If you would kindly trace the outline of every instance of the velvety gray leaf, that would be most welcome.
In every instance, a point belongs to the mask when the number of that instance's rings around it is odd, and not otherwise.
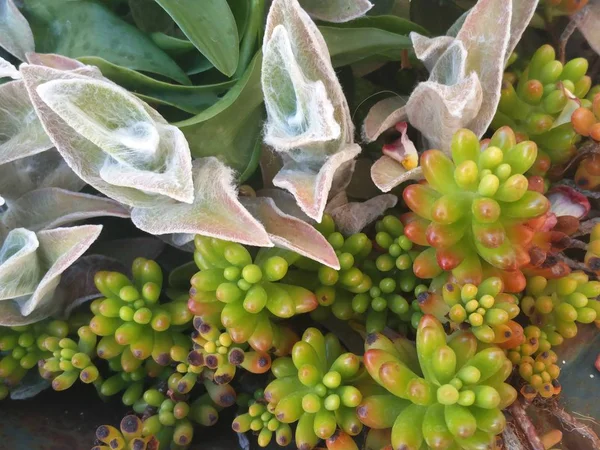
[[[374,6],[369,0],[330,0],[326,1],[316,0],[299,0],[302,7],[313,17],[320,20],[331,22],[346,22],[362,16],[368,12]]]
[[[447,36],[437,36],[432,38],[424,36],[416,32],[412,32],[410,35],[415,53],[418,59],[422,61],[430,73],[436,64],[439,58],[455,40],[453,37]]]
[[[27,62],[34,65],[39,65],[61,70],[69,70],[82,69],[86,67],[86,65],[78,61],[78,60],[61,55],[49,53],[39,53],[31,52],[27,54]]]
[[[13,0],[0,0],[0,30],[3,30],[0,34],[0,46],[22,61],[26,60],[26,53],[34,51],[35,48],[33,35],[30,27],[27,21],[16,6]]]
[[[383,194],[363,202],[352,202],[344,204],[329,210],[328,211],[334,220],[340,232],[345,235],[351,235],[359,232],[372,223],[389,209],[394,207],[397,203],[398,199],[395,195],[387,194]]]
[[[598,54],[600,54],[600,28],[598,25],[600,22],[600,1],[595,0],[591,0],[589,4],[576,14],[573,19],[577,21],[579,30],[580,30],[593,50]]]
[[[51,387],[51,382],[41,377],[38,371],[29,371],[17,386],[10,389],[10,400],[25,400],[34,397],[43,391]]]
[[[5,78],[19,79],[21,76],[19,72],[15,66],[0,56],[0,79]]]
[[[397,123],[407,119],[407,114],[405,106],[406,99],[398,96],[394,96],[383,100],[374,105],[369,111],[363,125],[362,135],[365,142],[374,142],[382,133],[391,128]]]
[[[405,181],[423,179],[422,170],[420,167],[410,170],[408,170],[395,160],[387,156],[383,156],[373,164],[371,168],[371,177],[376,186],[383,192],[388,192]]]
[[[39,242],[35,233],[25,229],[13,229],[8,235],[0,248],[0,300],[4,300],[27,295],[34,292],[38,283],[43,275],[44,268],[36,254],[39,247]]]
[[[130,214],[129,209],[111,199],[87,194],[73,192],[57,188],[44,188],[29,192],[10,204],[8,210],[0,216],[0,220],[8,228],[26,228],[32,231],[54,228],[78,221],[96,217],[111,216],[115,217],[128,218]]]
[[[232,170],[213,157],[194,160],[194,183],[195,195],[193,204],[186,204],[168,200],[157,202],[151,207],[132,209],[132,221],[140,229],[155,235],[161,235],[177,233],[200,234],[256,246],[272,246],[271,240],[261,224],[251,216],[239,201],[233,183],[234,176]]]
[[[101,225],[86,225],[82,226],[41,231],[36,234],[39,241],[39,246],[37,253],[41,265],[45,270],[41,279],[31,295],[23,296],[15,299],[19,306],[22,314],[27,316],[39,308],[53,308],[54,292],[60,282],[61,276],[90,246],[98,237],[102,229]]]
[[[267,197],[242,197],[240,200],[242,204],[265,228],[272,242],[278,247],[290,250],[333,268],[339,271],[339,261],[333,248],[321,233],[307,223],[293,216],[286,214],[278,208],[273,200]]]
[[[239,56],[239,37],[235,19],[226,0],[212,0],[208,2],[199,2],[195,0],[155,0],[173,19],[188,38],[202,54],[206,56],[218,70],[228,76],[234,75],[237,67]]]
[[[53,145],[36,114],[30,100],[23,81],[17,80],[0,85],[0,165],[50,149]]]
[[[130,206],[152,204],[160,197],[165,194],[181,198],[188,202],[191,196],[190,161],[189,149],[182,134],[174,127],[168,124],[159,114],[133,95],[111,83],[79,74],[85,68],[67,72],[45,67],[24,64],[21,68],[30,97],[44,126],[60,153],[77,175],[89,184],[108,196]],[[117,124],[131,126],[117,131],[113,135],[98,127],[98,123],[116,113],[126,115],[118,117]],[[88,90],[97,88],[106,101],[113,101],[115,108],[112,112],[106,105],[98,104],[99,97],[82,95]],[[43,88],[47,99],[58,112],[54,111],[40,98],[37,87],[48,82],[53,82]],[[138,127],[127,114],[131,112],[139,118],[151,118],[150,122],[141,122]],[[77,113],[77,103],[81,105],[87,116]],[[153,143],[157,145],[156,152],[146,153]],[[64,120],[59,113],[66,118],[77,130]],[[76,91],[70,90],[66,86],[77,87]],[[87,105],[98,109],[85,109]],[[93,138],[97,143],[92,142],[87,137]],[[127,153],[126,148],[131,148],[132,152]],[[104,149],[96,144],[105,145]]]
[[[38,189],[55,187],[71,191],[78,191],[87,184],[77,176],[68,166],[62,157],[54,148],[41,153],[14,161],[0,166],[0,194],[10,203],[28,192]]]
[[[42,53],[55,53],[74,58],[85,56],[98,56],[115,64],[134,69],[164,76],[184,84],[190,84],[189,78],[177,64],[164,52],[155,45],[150,38],[135,27],[122,20],[101,4],[89,1],[73,1],[65,2],[53,0],[25,0],[24,14],[31,24],[37,45],[36,51]]]
[[[286,214],[294,217],[306,222],[314,225],[316,222],[304,213],[295,201],[294,196],[289,192],[285,190],[273,187],[267,188],[257,191],[257,196],[262,197],[267,197],[273,200],[279,209]]]

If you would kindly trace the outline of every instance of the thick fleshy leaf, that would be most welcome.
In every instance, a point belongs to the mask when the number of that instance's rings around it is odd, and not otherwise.
[[[384,132],[399,122],[407,120],[407,113],[405,107],[406,99],[398,96],[394,96],[383,100],[375,104],[369,111],[363,125],[362,135],[365,142],[373,142]]]
[[[406,170],[403,166],[393,159],[387,156],[383,156],[372,165],[371,170],[371,177],[376,186],[383,192],[388,192],[405,181],[412,180],[418,180],[423,178],[421,166],[411,170]]]
[[[596,0],[591,0],[588,5],[587,5],[573,17],[573,20],[577,21],[579,29],[586,39],[589,44],[597,54],[600,54],[600,28],[598,25],[600,22],[600,1]]]
[[[193,204],[188,204],[167,200],[155,203],[153,207],[141,208],[134,208],[132,212],[132,221],[140,229],[155,235],[177,233],[200,234],[256,246],[273,246],[263,227],[242,205],[239,201],[233,183],[234,178],[233,171],[214,157],[198,159],[194,161],[194,182],[195,196]]]
[[[293,195],[287,191],[277,188],[267,188],[257,191],[257,196],[262,197],[267,197],[274,201],[276,205],[283,213],[314,225],[316,222],[304,213],[300,208],[296,202]]]
[[[17,80],[0,85],[0,122],[1,126],[0,139],[0,165],[47,150],[53,146],[33,108],[23,81]]]
[[[282,169],[273,180],[275,186],[285,189],[292,193],[301,209],[310,217],[317,221],[321,220],[335,173],[345,163],[353,159],[360,153],[361,149],[357,144],[352,144],[328,158],[324,164],[313,169],[310,164],[304,164],[291,160],[285,163]]]
[[[467,126],[480,137],[486,131],[495,113],[500,97],[500,89],[511,32],[511,23],[513,11],[513,1],[479,0],[470,12],[457,36],[457,40],[463,43],[467,52],[466,67],[466,73],[473,71],[478,75],[482,90],[486,93],[482,98],[481,107],[476,117]]]
[[[12,0],[0,0],[0,30],[3,30],[0,34],[0,46],[22,61],[26,60],[26,53],[34,51],[35,48],[33,35],[30,27],[27,21],[23,16]]]
[[[79,74],[80,70],[89,73],[87,68],[70,71],[61,71],[46,67],[23,64],[21,68],[28,91],[39,117],[58,150],[77,175],[103,193],[114,199],[131,206],[151,204],[164,195],[188,202],[194,197],[191,183],[191,159],[185,138],[177,128],[169,124],[154,110],[128,92],[110,82]],[[105,127],[110,123],[112,131]]]
[[[467,75],[467,64],[468,52],[463,42],[459,40],[455,40],[438,59],[431,73],[428,81],[450,86],[454,85],[464,80]]]
[[[359,232],[378,218],[387,210],[396,206],[398,199],[395,195],[387,194],[383,194],[363,202],[347,202],[347,197],[345,203],[327,210],[332,217],[341,233],[345,235],[350,235]]]
[[[242,204],[257,220],[261,222],[275,246],[296,252],[335,269],[339,270],[339,262],[334,250],[322,234],[310,225],[303,221],[285,213],[278,208],[273,200],[267,197],[242,197],[240,200]]]
[[[22,158],[0,166],[0,193],[9,203],[16,200],[24,194],[37,189],[57,187],[70,191],[78,191],[84,187],[86,183],[77,176],[68,166],[56,149],[52,149],[29,157]]]
[[[454,38],[449,36],[439,36],[431,38],[427,37],[413,31],[410,35],[415,53],[418,59],[422,61],[430,73],[441,56],[454,41]]]
[[[31,25],[37,46],[36,50],[41,53],[55,53],[74,58],[85,56],[98,56],[115,64],[142,71],[161,75],[184,84],[191,84],[183,70],[144,33],[115,15],[103,5],[96,2],[84,1],[26,0],[22,11]]]
[[[229,166],[241,174],[247,171],[253,172],[257,165],[260,153],[261,125],[264,118],[263,97],[260,87],[261,54],[257,54],[251,62],[240,80],[225,95],[222,99],[196,116],[177,124],[189,142],[191,154],[196,158],[214,156],[220,159]]]
[[[315,0],[299,0],[302,7],[313,17],[320,20],[331,22],[346,22],[362,16],[368,12],[374,6],[369,0],[331,0],[327,1]]]
[[[19,72],[15,66],[0,56],[0,79],[8,77],[14,79],[19,79],[21,76]]]
[[[212,0],[208,2],[199,2],[195,0],[156,0],[173,19],[182,31],[201,53],[209,59],[219,71],[228,76],[232,76],[237,68],[239,56],[239,40],[237,26],[232,12],[226,0]]]
[[[8,205],[8,210],[0,216],[1,221],[8,229],[19,228],[25,228],[32,231],[38,231],[57,227],[90,218],[107,216],[127,218],[131,215],[128,209],[112,199],[86,194],[73,192],[57,188],[44,188],[27,193]]]
[[[472,71],[469,76],[460,82],[452,86],[448,86],[429,81],[421,83],[415,88],[407,104],[408,116],[411,124],[421,131],[426,137],[431,147],[443,150],[448,150],[453,136],[456,131],[472,121],[479,112],[483,96],[482,87],[476,74]]]
[[[193,86],[183,86],[160,81],[133,70],[117,65],[98,57],[80,57],[81,61],[99,68],[104,76],[149,103],[167,105],[175,107],[192,114],[200,113],[218,102],[221,98],[234,84],[233,80],[217,84]]]

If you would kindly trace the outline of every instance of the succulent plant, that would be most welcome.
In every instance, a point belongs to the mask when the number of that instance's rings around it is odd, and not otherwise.
[[[517,144],[514,132],[505,126],[495,132],[491,140],[482,146],[475,135],[469,130],[460,130],[454,136],[452,143],[452,159],[438,150],[427,150],[421,157],[421,165],[427,183],[409,185],[403,192],[404,201],[413,212],[405,218],[404,233],[414,244],[431,247],[418,255],[413,264],[414,273],[420,278],[433,278],[443,271],[452,271],[453,278],[460,283],[478,284],[483,280],[484,272],[500,271],[504,273],[503,280],[508,288],[507,278],[511,278],[510,290],[520,291],[524,286],[524,278],[520,269],[531,261],[528,252],[533,235],[526,222],[540,216],[548,210],[549,202],[541,193],[528,190],[528,182],[524,174],[534,162],[537,154],[537,145],[529,140]]]
[[[588,275],[580,271],[576,271],[563,278],[548,280],[538,276],[528,279],[526,292],[526,296],[522,298],[520,305],[522,310],[528,317],[532,325],[539,326],[548,336],[549,342],[556,342],[571,338],[577,334],[578,324],[586,324],[594,322],[600,312],[600,302],[596,299],[600,293],[600,282],[595,280],[589,280]]]
[[[235,344],[247,343],[258,352],[266,352],[274,348],[281,354],[288,353],[295,338],[289,329],[281,326],[275,319],[289,318],[295,315],[309,312],[317,307],[316,296],[310,291],[299,286],[279,282],[287,273],[289,264],[283,257],[277,256],[270,257],[260,264],[255,264],[248,250],[239,244],[198,236],[195,240],[195,260],[200,270],[191,280],[190,298],[188,307],[200,320],[218,328],[223,325]]]
[[[596,121],[592,109],[592,99],[586,99],[592,86],[592,80],[586,73],[588,69],[588,61],[584,58],[576,58],[563,65],[556,57],[555,51],[551,45],[544,45],[535,52],[525,70],[517,77],[505,76],[500,103],[492,125],[496,129],[502,126],[510,126],[519,134],[538,143],[540,150],[535,167],[536,173],[542,174],[549,169],[550,163],[563,164],[576,152],[575,145],[583,136],[589,136],[593,125]]]
[[[441,323],[431,315],[424,315],[417,330],[416,347],[401,338],[392,342],[381,334],[367,336],[364,359],[365,366],[373,379],[388,391],[382,395],[367,396],[358,409],[361,420],[373,428],[387,428],[392,426],[391,442],[393,448],[419,449],[424,443],[432,448],[483,448],[492,446],[496,435],[502,432],[506,423],[502,410],[515,400],[517,393],[514,388],[505,382],[512,370],[512,364],[500,348],[492,346],[478,349],[477,341],[473,334],[461,331],[447,338]]]
[[[103,450],[107,448],[118,450],[132,449],[139,450],[155,450],[159,448],[159,441],[155,436],[144,434],[142,421],[136,415],[127,415],[121,420],[119,429],[109,425],[101,425],[96,431],[96,437],[99,442],[98,446],[93,446],[91,450]]]
[[[301,339],[294,345],[291,357],[283,357],[274,361],[272,371],[276,378],[265,388],[264,397],[267,402],[267,411],[272,413],[277,420],[283,423],[291,423],[298,422],[294,441],[299,449],[309,450],[315,447],[320,439],[330,439],[338,428],[347,435],[354,436],[361,432],[362,426],[356,414],[356,408],[362,400],[362,395],[357,383],[364,372],[359,356],[345,352],[338,339],[332,334],[323,335],[317,328],[307,328]]]

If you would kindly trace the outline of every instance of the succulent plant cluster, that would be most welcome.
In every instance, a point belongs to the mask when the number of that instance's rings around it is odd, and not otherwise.
[[[336,450],[500,449],[507,424],[505,412],[520,397],[542,403],[561,393],[561,346],[586,327],[600,327],[600,233],[596,210],[600,177],[600,90],[592,66],[584,56],[564,62],[565,50],[544,45],[524,60],[514,50],[529,22],[542,29],[571,20],[560,41],[577,27],[599,53],[598,30],[590,32],[589,17],[600,14],[600,2],[565,0],[479,1],[447,31],[437,33],[419,1],[407,2],[418,23],[395,16],[393,2],[378,2],[373,9],[390,15],[362,17],[374,5],[368,1],[259,0],[83,2],[5,0],[0,6],[0,401],[13,396],[32,379],[61,393],[80,383],[102,400],[119,399],[126,415],[118,426],[99,426],[93,450],[184,450],[203,440],[209,428],[233,411],[232,432],[251,434],[257,445]],[[134,256],[99,235],[106,225],[63,226],[104,216],[132,220],[137,237],[161,246],[156,253],[138,245]],[[364,119],[361,144],[356,143],[355,114],[363,115],[361,106],[381,94],[402,92],[412,90],[408,101],[395,95],[375,103]],[[64,31],[79,21],[90,29],[77,40]],[[107,40],[105,28],[115,32],[128,46]],[[562,437],[550,432],[544,442],[551,447]],[[373,184],[358,179],[367,164]],[[161,254],[166,243],[186,253]],[[348,76],[343,89],[334,69]],[[368,157],[355,161],[363,143]],[[442,7],[465,9],[451,0]],[[401,87],[393,84],[410,72]]]

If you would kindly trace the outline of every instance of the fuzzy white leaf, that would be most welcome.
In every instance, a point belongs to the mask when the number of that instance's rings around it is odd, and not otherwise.
[[[388,156],[384,155],[371,166],[371,177],[376,186],[383,192],[388,192],[405,181],[423,179],[421,166],[411,170],[405,169],[401,164]]]
[[[79,191],[86,183],[77,176],[68,166],[61,156],[54,148],[45,152],[11,162],[0,166],[0,194],[6,199],[9,204],[28,192],[38,189],[56,187],[71,191]]]
[[[485,133],[496,111],[499,102],[502,80],[511,31],[511,24],[513,9],[511,0],[479,0],[477,4],[472,8],[456,38],[463,43],[467,52],[466,67],[466,73],[473,71],[477,74],[482,89],[485,94],[482,98],[481,106],[475,118],[468,122],[468,126],[476,135],[481,136]]]
[[[531,21],[534,15],[539,2],[539,0],[512,0],[512,13],[510,27],[510,36],[505,57],[505,61],[508,59],[520,40],[524,32]]]
[[[333,178],[331,187],[329,191],[329,198],[334,196],[341,192],[345,192],[352,179],[355,167],[356,161],[355,159],[351,159],[340,166],[335,172]]]
[[[329,212],[336,224],[340,232],[345,235],[350,235],[359,232],[369,225],[379,217],[385,213],[385,211],[396,206],[398,199],[395,195],[387,194],[383,194],[363,202],[352,202],[343,204],[332,209]]]
[[[431,73],[428,81],[450,86],[457,84],[464,80],[467,75],[467,67],[468,52],[461,40],[455,40],[439,58]]]
[[[284,165],[273,181],[274,185],[290,191],[304,212],[315,220],[320,221],[335,172],[344,163],[350,161],[361,149],[352,145],[354,129],[346,100],[331,64],[330,57],[323,37],[308,15],[300,6],[297,0],[275,0],[269,12],[263,45],[264,58],[262,72],[262,83],[268,117],[265,129],[265,141],[283,156]]]
[[[33,108],[23,81],[17,80],[0,85],[0,164],[4,164],[15,160],[42,152],[51,148],[53,144],[44,129]]]
[[[16,80],[20,78],[21,76],[19,72],[15,66],[0,56],[0,79],[8,77]]]
[[[47,67],[22,64],[21,69],[30,97],[46,131],[65,160],[78,176],[104,194],[122,203],[132,206],[151,205],[164,197],[163,193],[189,201],[194,192],[189,190],[191,183],[191,158],[187,143],[178,129],[166,123],[162,117],[147,105],[107,80],[96,80],[100,75],[88,67],[67,71]],[[126,109],[131,103],[121,103],[124,97],[140,106],[152,118],[153,124],[145,123],[138,128],[123,130],[111,141],[129,144],[133,156],[128,158],[117,152],[121,162],[117,167],[114,147],[110,148],[111,154],[78,132],[83,127],[87,136],[93,127],[85,127],[97,117],[99,121],[104,117],[112,117],[117,125],[132,124],[117,114],[130,112]],[[164,166],[152,169],[152,164],[157,162],[144,153],[140,155],[141,140],[136,139],[136,132],[145,137],[151,136],[153,127],[157,129],[159,136],[158,155]],[[39,96],[37,87],[48,82],[53,82],[50,86],[41,89],[54,108],[70,120],[77,130],[70,125]],[[98,105],[98,99],[86,98],[83,92],[92,93],[96,83],[100,83],[99,92],[110,104]],[[145,163],[136,162],[136,166],[123,164],[123,160],[133,162],[136,155],[144,159]],[[92,133],[96,141],[106,143],[110,138]],[[62,91],[71,82],[76,91]],[[75,112],[79,106],[83,108],[80,115]],[[87,109],[98,106],[98,111]],[[110,106],[115,108],[111,113]],[[59,80],[64,83],[54,83]]]
[[[143,208],[133,208],[131,217],[134,224],[142,230],[157,235],[177,233],[200,234],[250,245],[261,246],[269,246],[273,245],[263,227],[243,206],[237,198],[237,194],[233,184],[234,176],[232,171],[215,157],[208,157],[195,160],[193,174],[195,194],[194,203],[188,204],[167,200],[156,203],[153,207]]]
[[[299,0],[302,7],[313,17],[320,20],[337,23],[346,22],[365,15],[373,6],[371,2],[367,0]]]
[[[407,120],[406,103],[406,99],[395,96],[383,100],[375,104],[369,111],[363,125],[362,135],[365,142],[374,142],[382,133],[391,128],[397,123]]]
[[[33,293],[43,274],[43,268],[41,262],[35,254],[39,247],[39,242],[35,233],[25,229],[14,229],[8,235],[0,248],[0,300],[4,300],[26,295]]]
[[[34,65],[44,66],[61,70],[73,70],[87,67],[85,64],[77,60],[62,55],[47,53],[40,53],[30,52],[26,54],[27,62]]]
[[[423,36],[416,32],[411,32],[409,36],[410,36],[416,56],[420,60],[421,60],[429,72],[431,72],[435,66],[438,60],[441,56],[455,40],[452,36],[440,36],[431,38]]]
[[[21,227],[33,231],[38,231],[62,226],[70,223],[95,217],[111,216],[115,217],[128,218],[130,214],[129,210],[114,200],[91,195],[73,192],[57,188],[44,188],[29,192],[10,204],[8,211],[0,216],[2,223],[9,229]]]
[[[190,204],[193,199],[193,187],[191,181],[191,158],[187,142],[179,129],[167,123],[161,116],[124,89],[104,81],[89,79],[52,80],[37,87],[37,91],[43,101],[76,132],[106,152],[106,158],[99,172],[101,177],[110,184],[138,189],[167,196]]]
[[[293,251],[333,268],[339,271],[339,261],[334,250],[322,234],[310,225],[303,221],[285,213],[278,208],[273,200],[267,197],[244,197],[239,200],[257,220],[261,222],[275,246]]]
[[[19,305],[21,313],[26,316],[30,314],[38,308],[51,308],[54,292],[60,281],[62,273],[74,263],[91,245],[98,237],[102,229],[101,225],[85,225],[76,227],[52,229],[38,232],[37,236],[39,243],[38,255],[41,265],[47,270],[31,296],[20,297],[15,299]]]
[[[285,163],[282,169],[273,180],[275,186],[288,190],[292,193],[301,209],[310,217],[320,223],[335,173],[343,164],[355,158],[361,151],[360,146],[353,144],[346,147],[341,151],[329,157],[322,166],[312,166],[305,163],[304,164],[291,160]]]
[[[296,202],[293,195],[287,191],[277,188],[268,188],[257,191],[257,196],[262,197],[267,197],[273,200],[279,209],[286,214],[297,218],[305,222],[312,224],[316,223],[313,219],[306,215],[300,208]]]
[[[33,52],[35,47],[33,35],[30,27],[27,21],[23,16],[12,0],[0,0],[0,46],[22,61],[26,61],[26,52]]]
[[[600,1],[596,0],[591,0],[589,4],[587,5],[574,16],[573,20],[577,21],[579,29],[586,39],[592,49],[598,54],[600,54]]]
[[[413,92],[407,105],[408,116],[410,123],[422,132],[426,137],[431,147],[449,152],[452,137],[456,131],[472,121],[480,111],[483,96],[482,87],[476,74],[472,71],[469,76],[455,85],[448,86],[430,81],[420,83]]]

